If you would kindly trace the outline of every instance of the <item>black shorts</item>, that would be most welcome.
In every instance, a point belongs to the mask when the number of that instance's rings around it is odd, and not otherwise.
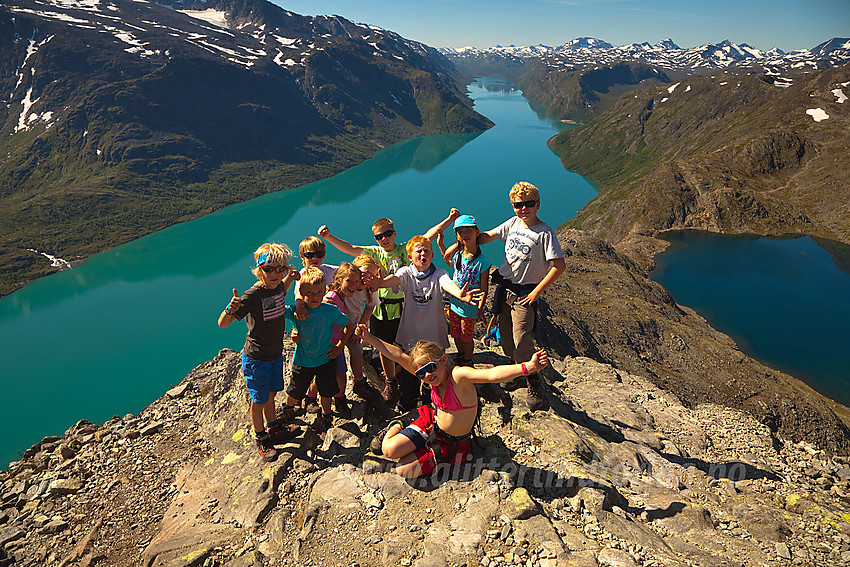
[[[315,379],[320,397],[332,397],[339,393],[339,388],[336,378],[336,360],[332,359],[317,367],[307,367],[292,365],[292,369],[291,376],[287,390],[287,394],[300,402],[306,394],[311,382]]]
[[[370,319],[370,323],[371,333],[375,336],[388,343],[393,344],[395,343],[400,322],[400,318],[386,320],[377,318],[373,315]]]

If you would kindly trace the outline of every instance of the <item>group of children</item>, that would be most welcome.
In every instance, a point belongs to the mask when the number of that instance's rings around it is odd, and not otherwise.
[[[355,246],[332,234],[326,225],[300,243],[299,252],[304,267],[299,273],[290,266],[291,251],[282,244],[263,244],[254,254],[257,283],[240,297],[236,291],[217,321],[222,328],[245,317],[248,331],[242,355],[243,371],[251,401],[251,420],[259,453],[266,462],[276,458],[274,444],[299,434],[291,423],[303,401],[308,411],[320,411],[313,426],[322,434],[331,426],[333,408],[340,417],[350,417],[350,407],[345,394],[347,372],[344,349],[348,348],[353,377],[352,390],[359,396],[368,398],[372,390],[363,377],[362,340],[379,352],[384,378],[383,399],[405,411],[418,408],[419,417],[406,427],[399,421],[391,423],[380,446],[385,457],[397,460],[397,473],[409,478],[432,472],[438,462],[459,463],[470,457],[469,437],[477,415],[478,401],[475,383],[502,383],[507,389],[519,387],[524,376],[530,410],[542,408],[539,372],[548,362],[545,351],[534,352],[532,337],[538,296],[566,269],[563,255],[553,229],[537,218],[541,198],[537,188],[526,181],[514,185],[508,195],[516,216],[491,230],[481,233],[473,217],[452,209],[448,217],[425,233],[398,244],[392,220],[380,218],[371,227],[377,245]],[[479,247],[498,238],[505,241],[505,259],[491,277],[496,286],[493,302],[503,349],[514,363],[486,369],[475,369],[472,364],[474,326],[483,313],[491,266]],[[284,390],[282,345],[285,321],[291,321],[296,345],[285,405],[276,412],[275,393]],[[324,264],[325,240],[355,260],[336,266]],[[446,263],[454,268],[453,278],[432,263],[435,237]],[[444,354],[449,345],[446,317],[459,353],[453,365]],[[458,240],[446,249],[442,233],[452,225]],[[285,294],[292,283],[296,282],[294,304],[286,305]],[[444,310],[443,293],[450,295],[450,309]]]

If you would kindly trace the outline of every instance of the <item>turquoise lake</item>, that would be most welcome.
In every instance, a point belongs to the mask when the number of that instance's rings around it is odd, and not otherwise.
[[[401,240],[422,232],[445,218],[452,206],[475,216],[482,229],[492,228],[513,214],[506,195],[515,181],[528,180],[541,188],[542,197],[541,218],[554,226],[571,218],[597,192],[587,180],[562,168],[560,161],[545,145],[548,138],[567,127],[522,97],[519,90],[500,79],[482,79],[468,86],[477,110],[497,124],[494,128],[477,134],[428,136],[409,140],[380,151],[375,157],[332,178],[288,191],[271,194],[162,231],[92,257],[78,267],[43,278],[0,300],[0,334],[7,357],[0,388],[5,407],[0,417],[0,467],[17,458],[18,453],[47,435],[58,435],[81,418],[100,423],[115,415],[137,413],[190,371],[225,347],[240,350],[246,330],[242,322],[220,330],[215,322],[235,286],[242,292],[255,281],[250,272],[253,250],[265,241],[283,242],[296,249],[299,241],[327,223],[333,233],[356,244],[372,244],[371,223],[383,215],[393,219]],[[494,264],[501,260],[502,249],[494,242],[484,250]],[[328,262],[337,263],[345,258],[329,246]]]
[[[565,170],[546,144],[549,137],[569,127],[546,114],[512,85],[500,79],[481,79],[468,87],[476,109],[497,124],[485,133],[414,138],[378,152],[375,157],[330,179],[255,199],[148,236],[93,257],[78,267],[46,277],[0,300],[0,338],[8,355],[0,382],[4,411],[1,415],[0,468],[45,435],[58,435],[81,418],[100,423],[115,415],[138,412],[222,348],[241,349],[246,331],[242,322],[220,330],[215,322],[235,286],[240,292],[253,284],[251,252],[265,241],[283,242],[292,247],[326,223],[333,233],[355,244],[372,244],[371,223],[384,215],[394,220],[401,241],[443,220],[452,206],[475,216],[482,229],[492,228],[513,214],[506,195],[513,182],[526,179],[541,188],[541,218],[555,227],[569,219],[597,193],[589,181]],[[784,241],[686,233],[668,235],[674,245],[659,258],[653,277],[669,289],[679,303],[692,307],[737,341],[744,352],[802,379],[830,397],[850,404],[850,360],[847,345],[850,334],[850,256],[843,247],[806,238]],[[502,248],[497,241],[484,248],[492,263],[501,261]],[[337,263],[347,258],[329,246],[328,262]]]
[[[823,394],[850,407],[850,247],[838,243],[807,237],[784,239],[738,237],[691,231],[676,231],[663,236],[672,246],[655,258],[658,267],[652,274],[653,279],[669,290],[677,302],[695,309],[717,329],[731,336],[743,352],[770,366],[802,380]]]

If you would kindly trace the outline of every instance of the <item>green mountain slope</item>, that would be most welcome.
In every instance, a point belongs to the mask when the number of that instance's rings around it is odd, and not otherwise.
[[[156,4],[119,0],[106,6],[31,0],[14,0],[0,8],[0,136],[0,295],[56,269],[32,249],[74,261],[156,230],[268,192],[290,188],[343,171],[390,144],[415,136],[452,132],[467,133],[490,128],[491,122],[471,109],[471,101],[455,87],[452,64],[435,50],[386,31],[331,17],[306,18],[260,0],[211,1],[195,4],[185,13]],[[200,19],[212,13],[227,23],[219,25]]]
[[[850,243],[850,178],[845,159],[850,147],[850,108],[842,100],[850,78],[850,65],[808,75],[799,75],[789,88],[775,87],[767,77],[726,73],[691,77],[673,85],[644,85],[621,97],[617,104],[588,125],[560,134],[549,141],[566,168],[592,178],[600,186],[600,194],[568,224],[613,242],[639,243],[663,230],[689,228],[728,233],[785,234],[808,234]]]
[[[576,67],[572,69],[552,71],[546,61],[535,59],[526,64],[518,81],[524,95],[544,103],[548,113],[578,122],[587,122],[615,103],[619,96],[646,80],[669,82],[667,75],[654,67],[640,63],[618,63],[589,68],[585,67]]]

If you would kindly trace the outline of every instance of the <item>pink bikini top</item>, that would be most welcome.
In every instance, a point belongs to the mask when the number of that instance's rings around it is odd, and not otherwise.
[[[431,399],[436,409],[449,412],[478,407],[478,401],[476,396],[476,404],[469,406],[462,406],[454,390],[451,378],[448,377],[445,398],[441,399],[436,387],[431,388]]]

